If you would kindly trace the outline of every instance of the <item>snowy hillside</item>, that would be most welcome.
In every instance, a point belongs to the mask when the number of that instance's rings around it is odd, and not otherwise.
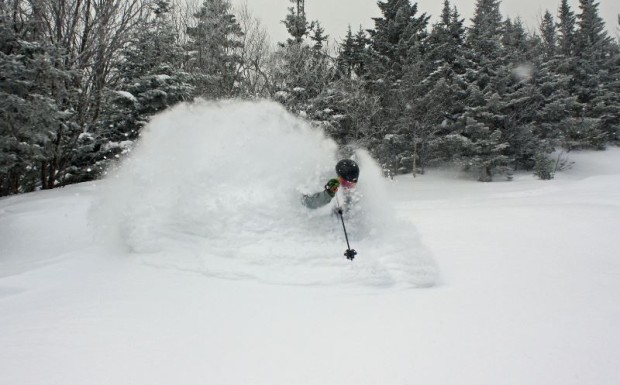
[[[572,385],[617,385],[620,381],[620,262],[617,237],[620,214],[620,149],[570,155],[575,167],[544,183],[529,175],[517,175],[514,181],[482,184],[445,171],[431,171],[425,176],[383,180],[375,163],[363,150],[355,153],[362,169],[355,205],[346,215],[352,245],[360,255],[351,263],[342,255],[346,247],[341,226],[330,207],[314,211],[299,206],[299,194],[319,190],[331,174],[336,157],[334,144],[272,103],[228,103],[182,106],[156,118],[129,159],[104,181],[0,199],[0,385],[83,384],[277,384]]]

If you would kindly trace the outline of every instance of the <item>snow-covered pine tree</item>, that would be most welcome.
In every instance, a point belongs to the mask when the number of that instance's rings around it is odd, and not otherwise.
[[[338,57],[334,61],[323,47],[316,44],[312,47],[314,54],[314,64],[308,73],[313,73],[322,68],[328,70],[322,74],[328,76],[322,80],[323,88],[314,90],[317,94],[305,100],[302,114],[323,127],[326,133],[342,146],[349,145],[371,147],[372,120],[374,116],[380,109],[376,97],[369,95],[365,88],[364,81],[359,77],[363,70],[363,64],[368,42],[363,29],[354,36],[350,27],[347,34],[340,46]],[[290,99],[295,95],[294,88],[292,92],[285,92],[289,97],[288,103],[295,101],[299,104],[300,98]],[[301,96],[312,96],[304,86],[304,92]],[[317,32],[314,28],[320,25],[315,21],[312,26],[315,36]]]
[[[509,145],[504,154],[511,158],[515,169],[531,169],[535,163],[534,158],[536,154],[547,151],[543,142],[539,140],[536,134],[538,125],[537,118],[537,112],[544,103],[544,98],[541,94],[537,82],[540,60],[535,49],[535,45],[528,36],[521,21],[517,18],[513,22],[510,18],[505,21],[502,41],[504,55],[496,84],[496,90],[502,99],[498,102],[497,110],[500,114],[495,117],[495,126],[501,130],[504,139]]]
[[[149,116],[165,109],[176,103],[189,99],[193,89],[193,80],[190,74],[183,71],[183,61],[185,52],[180,42],[180,36],[172,17],[173,9],[170,0],[157,0],[151,4],[149,11],[140,26],[135,32],[133,39],[122,52],[125,58],[118,68],[122,74],[122,80],[114,92],[126,102],[127,98],[117,91],[129,92],[138,101],[138,114],[137,125],[122,131],[122,136],[135,138],[139,131],[141,122],[147,121]]]
[[[50,181],[46,166],[47,161],[53,158],[57,133],[67,124],[48,87],[50,76],[58,76],[53,71],[47,47],[35,42],[21,40],[13,43],[8,55],[6,51],[0,52],[0,67],[3,79],[0,83],[0,196],[32,191],[38,188],[48,188]],[[55,184],[53,176],[51,182]]]
[[[373,18],[375,27],[369,30],[371,46],[375,58],[374,66],[379,72],[375,76],[380,76],[379,80],[393,84],[401,80],[411,54],[411,50],[415,44],[421,42],[426,36],[426,28],[430,17],[424,13],[418,16],[418,4],[411,4],[409,0],[388,0],[384,2],[378,2],[382,17]]]
[[[469,30],[468,37],[468,42],[475,51],[480,63],[484,64],[491,63],[501,57],[501,44],[503,28],[503,19],[499,9],[500,4],[500,0],[476,0],[474,16],[471,21],[472,24]]]
[[[568,0],[561,0],[561,4],[558,10],[558,22],[557,26],[558,36],[558,51],[567,58],[572,57],[575,47],[576,18],[574,13],[568,3]]]
[[[463,78],[467,83],[466,108],[457,125],[459,130],[453,138],[465,138],[461,145],[463,149],[459,155],[460,162],[471,167],[479,168],[480,181],[491,181],[495,173],[507,170],[508,165],[514,160],[506,156],[510,146],[505,136],[505,115],[502,109],[504,105],[504,94],[507,90],[507,83],[511,81],[512,73],[503,44],[505,27],[499,8],[500,0],[477,0],[472,24],[468,31],[467,42],[471,55],[467,70]]]
[[[466,76],[467,80],[475,83],[482,93],[488,98],[497,93],[503,79],[498,75],[498,71],[504,68],[504,61],[505,53],[503,48],[504,26],[499,8],[500,3],[499,0],[477,0],[473,19],[471,20],[472,24],[468,31],[467,39],[467,43],[471,50],[471,59]]]
[[[557,30],[555,22],[552,14],[547,10],[546,11],[540,24],[539,28],[542,47],[542,54],[545,59],[549,59],[555,57],[558,47],[558,43]]]
[[[90,175],[98,175],[106,169],[109,163],[130,150],[133,142],[138,138],[142,128],[149,120],[151,116],[181,101],[190,99],[193,89],[191,75],[183,71],[182,67],[184,52],[179,40],[179,34],[171,18],[172,8],[169,0],[157,0],[150,5],[138,28],[132,31],[132,37],[122,51],[123,60],[118,64],[119,82],[109,91],[108,102],[104,107],[98,125],[97,134],[92,151],[81,154],[80,162],[91,169]]]
[[[513,66],[529,62],[536,58],[534,58],[531,41],[520,18],[513,20],[507,18],[504,22],[502,41],[502,45],[506,53],[505,62],[509,65]]]
[[[556,72],[570,77],[572,85],[576,64],[576,60],[574,56],[576,35],[576,17],[567,0],[562,0],[561,4],[558,10],[558,23],[556,24],[557,34],[557,52],[558,56],[555,60],[556,68]],[[569,92],[573,93],[572,87]]]
[[[368,78],[368,73],[367,64],[369,61],[370,53],[369,53],[371,41],[366,31],[360,26],[357,33],[354,35],[353,42],[353,59],[354,71],[357,76],[361,78]]]
[[[349,25],[344,39],[342,43],[340,43],[338,56],[336,60],[339,71],[346,77],[349,78],[354,74],[354,36],[352,32],[351,26]]]
[[[608,54],[612,40],[608,34],[603,20],[599,14],[599,3],[594,0],[579,0],[580,8],[581,12],[577,16],[577,24],[578,28],[575,37],[575,43],[578,51],[587,50],[586,55],[596,58],[600,57],[604,57]]]
[[[575,74],[577,70],[576,47],[576,27],[577,19],[567,0],[562,0],[558,10],[556,29],[557,33],[557,53],[555,57],[545,60],[544,65],[549,73],[554,77],[547,77],[547,81],[543,86],[543,95],[560,95],[559,100],[549,104],[543,109],[542,114],[549,116],[547,125],[558,126],[561,131],[562,145],[568,149],[583,147],[581,134],[585,134],[589,129],[580,131],[577,117],[583,115],[584,105],[578,101],[575,90]],[[600,141],[600,132],[594,134],[593,141]],[[556,124],[551,120],[555,118]]]
[[[242,47],[242,30],[234,14],[231,13],[231,5],[230,0],[204,0],[198,12],[194,13],[195,25],[186,29],[189,41],[187,47],[191,54],[187,64],[188,71],[200,78],[196,80],[195,95],[208,98],[218,98],[234,96],[237,91],[236,87],[239,80],[241,61],[240,51]]]
[[[365,70],[368,59],[368,53],[370,41],[366,33],[361,26],[357,33],[353,34],[350,25],[343,41],[340,45],[339,53],[337,59],[338,68],[342,75],[351,78],[362,78],[366,75]]]
[[[463,100],[465,96],[466,85],[461,79],[467,65],[467,54],[465,44],[465,27],[456,7],[452,8],[449,1],[445,0],[441,18],[433,26],[428,39],[423,62],[426,68],[418,72],[426,75],[423,79],[418,80],[415,71],[410,71],[405,74],[403,84],[405,90],[405,97],[409,103],[403,116],[402,124],[409,124],[412,136],[412,143],[409,150],[413,152],[412,159],[415,165],[414,172],[418,169],[423,173],[425,165],[434,160],[448,159],[453,155],[442,152],[448,147],[442,145],[442,140],[451,133],[458,116],[464,112]]]
[[[554,173],[551,167],[555,167],[555,162],[550,162],[549,153],[564,143],[563,137],[566,127],[572,126],[572,115],[581,110],[581,105],[577,102],[577,98],[570,94],[572,76],[565,71],[566,59],[557,42],[559,41],[557,27],[551,13],[547,11],[539,27],[540,37],[537,44],[538,53],[537,58],[534,62],[536,70],[532,78],[537,90],[543,98],[536,111],[535,121],[533,127],[533,132],[538,142],[538,151],[533,158],[535,174],[542,179],[549,179],[553,177]]]
[[[456,7],[451,7],[449,0],[444,0],[444,5],[441,16],[438,22],[433,25],[428,41],[425,57],[427,63],[433,70],[439,68],[445,63],[449,64],[456,73],[462,74],[466,65],[466,58],[468,55],[465,51],[465,34],[464,19],[462,19]]]
[[[580,0],[580,12],[577,16],[576,47],[575,53],[576,61],[574,80],[575,87],[574,89],[579,101],[585,105],[582,117],[598,120],[590,132],[592,139],[590,145],[596,148],[605,146],[597,140],[600,132],[606,136],[606,140],[617,140],[620,127],[620,96],[617,88],[618,74],[620,70],[618,59],[618,47],[608,33],[598,9],[599,3],[593,0]]]
[[[325,45],[329,37],[329,36],[324,34],[325,32],[324,28],[321,26],[320,22],[316,21],[313,25],[312,32],[310,38],[314,43],[312,47],[316,52],[321,52]]]
[[[321,115],[312,101],[327,89],[337,76],[338,69],[336,64],[328,53],[328,49],[324,44],[325,34],[317,21],[307,24],[303,1],[293,1],[297,6],[289,9],[289,14],[284,22],[291,36],[285,43],[280,43],[277,51],[273,54],[270,69],[272,93],[276,99],[292,112],[310,119],[322,120]],[[304,38],[310,33],[315,33],[311,36],[317,39],[312,47]],[[320,30],[315,30],[317,24]]]
[[[418,15],[418,4],[411,4],[409,0],[388,0],[384,2],[378,2],[382,17],[373,18],[375,27],[368,31],[370,35],[370,50],[366,64],[367,74],[365,78],[370,92],[379,98],[382,108],[374,123],[377,130],[377,140],[380,141],[376,148],[375,154],[388,172],[393,173],[411,170],[413,146],[412,129],[415,125],[402,118],[409,102],[403,97],[404,88],[403,80],[405,73],[411,74],[410,81],[414,82],[424,78],[423,69],[424,69],[423,54],[427,37],[427,26],[430,17],[423,13]]]
[[[301,44],[309,33],[311,29],[311,25],[307,20],[305,10],[305,0],[289,0],[294,6],[289,8],[289,12],[283,22],[291,36],[288,40],[289,45],[294,43]]]
[[[0,7],[0,70],[2,74],[0,84],[0,196],[55,187],[64,175],[58,175],[68,160],[64,149],[72,145],[66,141],[78,131],[78,127],[70,121],[72,114],[70,110],[63,109],[65,94],[61,92],[65,83],[71,83],[73,76],[71,72],[63,69],[59,64],[65,59],[61,51],[52,44],[45,42],[45,32],[41,27],[42,11],[38,10],[31,14],[23,13],[21,8],[8,9],[9,4],[3,2]]]
[[[488,125],[473,118],[466,118],[462,134],[459,137],[461,140],[459,152],[455,155],[455,160],[465,166],[465,170],[472,169],[477,170],[479,174],[478,180],[482,182],[491,182],[495,173],[499,170],[501,171],[508,168],[511,163],[511,159],[504,154],[505,150],[510,145],[502,139],[502,133],[500,130],[491,128]],[[491,100],[492,105],[496,100]]]
[[[375,143],[372,123],[374,116],[381,110],[377,97],[369,94],[365,88],[363,80],[343,77],[337,78],[317,96],[310,100],[312,107],[308,117],[322,125],[326,133],[341,146],[349,145],[367,147],[373,147]]]
[[[80,154],[92,152],[95,125],[105,104],[106,89],[116,81],[115,63],[119,58],[118,51],[125,43],[140,14],[142,4],[137,0],[100,2],[102,3],[59,0],[55,1],[38,1],[34,3],[11,1],[0,3],[0,8],[18,37],[19,44],[30,51],[23,59],[37,61],[32,87],[28,91],[33,98],[39,95],[46,97],[46,108],[41,107],[35,110],[46,114],[45,120],[58,116],[52,110],[59,111],[62,116],[60,124],[53,123],[46,124],[44,129],[48,138],[43,146],[36,142],[47,155],[39,158],[36,168],[40,176],[37,188],[52,188],[79,180],[74,171],[76,167],[88,173],[90,167],[81,163]],[[29,71],[26,67],[24,74],[27,79]]]
[[[365,53],[368,43],[363,30],[355,36],[350,29],[340,50],[339,57],[335,60],[329,54],[325,32],[318,21],[307,24],[302,2],[295,2],[299,7],[289,9],[289,15],[284,22],[291,36],[285,43],[280,43],[278,50],[275,54],[271,70],[274,88],[274,96],[291,111],[322,127],[326,133],[341,145],[368,145],[371,139],[371,121],[379,109],[377,99],[366,92],[364,85],[357,72],[361,72]],[[299,28],[292,28],[298,15],[303,16],[301,25],[307,26],[302,35]]]

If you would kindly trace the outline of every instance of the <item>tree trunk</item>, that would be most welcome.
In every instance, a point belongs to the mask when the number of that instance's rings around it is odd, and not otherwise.
[[[47,173],[48,169],[47,162],[43,161],[40,166],[41,171],[40,178],[41,188],[45,190],[47,187],[48,178]]]
[[[4,180],[0,182],[0,196],[6,196],[19,193],[19,179],[18,174],[12,171],[8,171]]]
[[[417,174],[417,155],[418,157],[417,149],[418,147],[417,142],[417,138],[414,137],[414,141],[413,158],[413,177],[416,178]]]
[[[480,171],[481,171],[481,174],[479,179],[477,179],[481,182],[491,182],[492,180],[492,174],[491,167],[489,166],[483,166]]]

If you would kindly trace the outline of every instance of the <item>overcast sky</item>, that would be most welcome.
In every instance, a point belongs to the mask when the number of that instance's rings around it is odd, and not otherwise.
[[[306,0],[306,13],[309,20],[319,20],[331,39],[341,40],[349,23],[355,32],[361,24],[364,28],[370,28],[374,25],[371,18],[380,15],[376,0]],[[234,4],[240,4],[245,1],[254,15],[260,19],[270,35],[272,42],[286,41],[287,35],[285,27],[280,21],[284,19],[291,4],[289,0],[232,0]],[[503,15],[513,18],[520,17],[529,29],[536,29],[540,19],[547,8],[555,17],[561,0],[502,0],[500,8]],[[620,0],[599,0],[599,11],[612,35],[617,37],[618,15],[620,11]],[[440,14],[443,4],[443,0],[417,0],[419,12],[424,12],[432,16],[431,22]],[[462,17],[468,21],[473,15],[476,0],[452,0],[451,4],[457,7]],[[575,13],[579,13],[578,0],[568,1]]]

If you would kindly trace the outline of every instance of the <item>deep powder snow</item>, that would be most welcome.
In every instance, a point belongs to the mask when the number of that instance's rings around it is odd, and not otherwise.
[[[420,243],[415,227],[409,222],[398,220],[386,196],[387,183],[375,161],[363,150],[356,150],[352,157],[361,165],[360,182],[351,196],[345,219],[351,245],[359,253],[354,262],[347,261],[343,255],[346,245],[342,225],[334,210],[336,200],[326,207],[315,210],[306,209],[300,202],[301,194],[320,191],[328,179],[335,176],[334,166],[339,157],[337,145],[316,129],[273,102],[224,101],[183,104],[154,118],[145,130],[135,150],[107,179],[102,199],[93,211],[92,220],[100,228],[106,244],[110,244],[110,237],[149,264],[232,279],[249,278],[264,282],[301,285],[338,284],[432,286],[438,274],[432,256]],[[340,191],[337,202],[347,200]]]

